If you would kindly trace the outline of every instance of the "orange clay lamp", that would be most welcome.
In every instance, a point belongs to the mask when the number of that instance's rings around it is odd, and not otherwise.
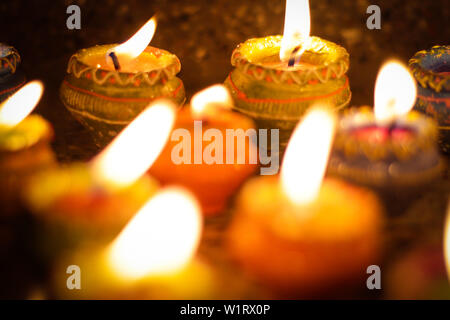
[[[40,229],[42,232],[41,241],[48,241],[40,247],[51,256],[65,249],[69,249],[83,241],[105,242],[114,238],[127,222],[148,199],[154,194],[158,187],[157,181],[144,174],[156,159],[163,148],[171,131],[175,117],[175,106],[168,100],[158,100],[141,113],[109,146],[89,163],[77,163],[39,173],[33,177],[24,195],[29,208],[42,225]]]
[[[0,186],[0,200],[1,212],[0,216],[10,215],[15,213],[19,210],[20,202],[19,196],[29,177],[40,170],[45,169],[55,164],[54,156],[49,145],[49,143],[53,136],[53,131],[50,124],[38,115],[29,115],[38,103],[43,92],[43,84],[39,81],[32,81],[23,87],[2,104],[0,106],[0,177],[2,182]]]
[[[229,251],[236,261],[249,275],[275,292],[281,298],[308,298],[315,297],[341,285],[348,287],[364,277],[367,266],[377,262],[379,250],[382,219],[382,209],[376,196],[370,192],[334,179],[323,179],[335,127],[334,115],[327,109],[312,108],[294,132],[287,149],[280,176],[269,176],[256,178],[245,185],[236,202],[235,215],[228,234]]]
[[[176,105],[184,104],[185,94],[183,83],[176,75],[181,70],[181,64],[176,56],[164,50],[148,46],[156,30],[156,18],[152,17],[134,36],[120,45],[103,45],[81,50],[71,57],[68,66],[67,75],[61,86],[60,95],[63,103],[76,119],[89,129],[97,145],[104,148],[120,131],[154,100],[164,98],[172,100]]]
[[[255,141],[244,135],[250,131],[256,132],[252,121],[248,118],[230,110],[232,102],[228,92],[223,86],[216,85],[199,92],[192,98],[190,107],[185,107],[178,113],[171,139],[160,156],[150,170],[150,173],[164,184],[178,184],[182,185],[194,193],[200,201],[204,215],[210,216],[222,212],[225,208],[230,197],[248,176],[252,174],[257,168],[258,153]],[[230,132],[240,136],[236,137],[229,134]]]
[[[351,95],[349,83],[346,73],[349,67],[349,55],[345,49],[336,44],[318,37],[310,36],[311,29],[309,0],[287,0],[283,35],[250,39],[238,45],[232,54],[231,63],[235,67],[225,82],[235,101],[235,109],[240,112],[254,119],[259,128],[270,129],[279,129],[280,139],[280,153],[283,154],[292,132],[299,120],[311,106],[319,103],[328,105],[334,109],[340,109],[346,107],[350,101]]]

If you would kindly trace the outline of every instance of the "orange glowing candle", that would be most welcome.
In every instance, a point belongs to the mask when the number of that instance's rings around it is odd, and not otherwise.
[[[234,219],[229,232],[229,249],[236,261],[252,276],[283,297],[291,298],[302,297],[312,297],[345,282],[347,286],[353,283],[358,274],[363,275],[367,267],[377,261],[381,221],[381,207],[376,197],[368,191],[347,184],[341,181],[323,178],[334,133],[335,121],[334,116],[326,109],[314,107],[305,117],[295,130],[287,148],[280,176],[264,177],[256,178],[245,185],[237,200]]]
[[[178,187],[170,187],[158,193],[140,209],[115,239],[106,247],[98,247],[86,246],[78,249],[59,260],[54,269],[53,284],[58,298],[77,299],[204,299],[211,297],[213,285],[213,275],[209,267],[195,256],[200,240],[203,224],[198,201],[188,192]],[[68,290],[66,268],[70,265],[79,266],[82,271],[80,290]]]
[[[171,139],[156,162],[150,170],[151,174],[165,184],[179,184],[189,189],[198,197],[205,215],[217,214],[225,208],[229,198],[245,179],[257,169],[257,147],[245,134],[250,130],[254,130],[254,123],[246,117],[228,110],[232,102],[227,90],[223,86],[217,85],[196,94],[191,101],[191,106],[183,109],[179,112]],[[232,137],[226,132],[237,133],[241,139]]]
[[[129,40],[121,44],[101,45],[81,50],[74,54],[69,61],[66,77],[61,86],[60,95],[63,103],[76,119],[90,131],[96,144],[102,148],[109,144],[116,135],[151,103],[162,98],[171,100],[177,105],[182,105],[185,100],[185,92],[183,83],[176,75],[181,71],[181,65],[179,59],[173,54],[165,50],[148,46],[156,31],[156,16],[145,23]]]
[[[82,240],[107,241],[114,237],[135,212],[154,194],[158,186],[157,182],[145,173],[155,160],[163,148],[170,134],[175,118],[176,107],[169,101],[161,100],[155,102],[145,110],[128,126],[121,133],[110,145],[89,163],[76,163],[68,166],[46,171],[34,176],[26,192],[26,200],[31,211],[43,222],[43,238],[58,238],[53,251],[57,253],[61,249],[69,248]]]
[[[374,106],[373,110],[367,107],[350,109],[345,112],[340,122],[333,151],[330,162],[329,171],[333,174],[353,182],[376,189],[385,193],[389,203],[404,197],[410,198],[415,189],[419,190],[431,182],[439,176],[442,169],[442,163],[437,144],[437,128],[433,120],[415,111],[411,111],[416,100],[417,92],[415,80],[406,67],[396,60],[387,62],[383,65],[376,80]],[[394,200],[388,200],[392,195]]]

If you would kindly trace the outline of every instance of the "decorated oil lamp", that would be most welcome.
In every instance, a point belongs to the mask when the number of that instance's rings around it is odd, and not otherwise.
[[[406,68],[398,62],[392,61],[385,64],[382,68],[376,81],[374,113],[367,107],[351,109],[344,115],[340,121],[334,147],[329,165],[329,172],[345,179],[383,191],[387,194],[402,192],[408,192],[432,182],[441,172],[442,164],[437,145],[437,129],[432,119],[417,112],[409,112],[414,104],[416,96],[416,86],[414,80]]]
[[[280,141],[280,153],[283,153],[292,132],[299,120],[310,107],[317,103],[324,103],[335,109],[341,109],[349,104],[351,97],[349,83],[346,73],[349,67],[349,56],[346,50],[336,44],[318,37],[310,37],[310,12],[308,0],[287,0],[284,32],[284,36],[272,36],[261,38],[250,39],[243,43],[239,44],[232,54],[231,63],[235,67],[224,83],[230,90],[235,101],[235,109],[244,114],[254,119],[259,128],[272,129],[279,129]]]
[[[255,142],[244,135],[250,130],[255,131],[253,121],[246,117],[231,110],[232,100],[226,88],[217,84],[194,95],[191,101],[191,105],[184,108],[178,113],[172,136],[162,153],[150,170],[151,174],[164,184],[180,184],[194,193],[201,203],[203,214],[212,215],[222,212],[227,204],[228,200],[245,179],[257,170],[258,151]],[[230,131],[236,134],[237,130],[242,132],[243,141],[235,141],[235,137],[228,139]]]
[[[53,284],[55,297],[65,299],[206,299],[212,297],[214,275],[206,263],[195,256],[199,243],[203,224],[199,204],[189,192],[177,187],[170,187],[161,191],[145,204],[120,233],[108,246],[88,246],[82,247],[62,258],[55,266]],[[81,271],[81,281],[78,285],[79,290],[70,290],[67,269],[70,265],[77,265]]]
[[[176,75],[180,70],[181,64],[176,56],[164,50],[148,46],[156,29],[156,18],[151,18],[132,38],[120,45],[103,45],[81,50],[71,57],[67,70],[67,75],[61,86],[60,95],[63,103],[76,119],[91,131],[95,142],[98,146],[103,147],[107,144],[152,101],[161,98],[172,100],[176,105],[181,105],[185,99],[185,93],[183,83]]]
[[[18,52],[15,48],[10,46],[6,44],[0,43],[0,102],[5,100],[19,89],[24,85],[26,80],[24,75],[20,69],[21,58]]]
[[[323,179],[334,132],[335,120],[329,110],[321,108],[312,108],[307,114],[294,132],[287,148],[280,176],[268,176],[255,178],[244,186],[236,201],[234,220],[229,228],[228,245],[231,254],[239,265],[251,276],[267,286],[283,298],[309,298],[318,296],[337,288],[350,287],[359,282],[365,275],[366,268],[378,261],[382,220],[382,209],[376,196],[371,192],[335,179]]]
[[[175,116],[175,105],[169,101],[159,100],[151,105],[123,130],[109,146],[89,163],[78,163],[42,172],[33,177],[24,195],[28,207],[41,224],[40,230],[41,234],[40,241],[48,241],[39,248],[44,256],[52,257],[64,250],[88,241],[102,242],[111,240],[137,211],[155,192],[158,186],[156,180],[144,174],[160,153],[171,131]]]
[[[444,153],[450,153],[450,45],[445,46],[436,46],[428,50],[421,51],[415,54],[413,58],[409,61],[409,66],[418,84],[418,91],[417,100],[414,108],[419,111],[433,117],[437,122],[440,133],[439,140],[440,146]]]
[[[3,103],[0,106],[0,175],[1,179],[0,192],[1,216],[10,215],[17,211],[20,202],[19,195],[27,180],[32,174],[45,169],[51,166],[55,163],[54,156],[49,145],[50,140],[53,136],[53,131],[49,123],[38,115],[29,115],[33,110],[39,101],[43,91],[43,84],[39,81],[32,81],[26,85]]]

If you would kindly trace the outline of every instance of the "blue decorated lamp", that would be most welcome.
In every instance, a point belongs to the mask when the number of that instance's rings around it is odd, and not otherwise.
[[[21,61],[20,55],[16,49],[6,44],[0,43],[0,102],[5,100],[19,89],[25,84],[25,76],[20,70],[19,66]]]
[[[448,155],[450,152],[450,45],[444,46],[436,46],[428,50],[421,51],[415,54],[413,58],[409,61],[409,65],[418,84],[418,94],[415,109],[433,117],[438,123],[440,135],[439,141],[442,151]]]

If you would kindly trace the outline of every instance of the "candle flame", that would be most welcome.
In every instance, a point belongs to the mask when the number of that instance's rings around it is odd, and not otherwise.
[[[167,100],[158,100],[152,104],[146,109],[123,130],[104,151],[93,160],[92,167],[93,175],[97,182],[107,188],[123,188],[132,184],[148,170],[159,155],[167,141],[173,126],[175,118],[176,107],[173,103]]]
[[[286,0],[286,6],[284,30],[280,51],[280,57],[281,61],[286,61],[290,60],[296,48],[300,46],[302,47],[295,53],[297,60],[306,49],[306,44],[308,43],[310,35],[311,24],[309,0]]]
[[[448,279],[450,283],[450,201],[448,204],[447,211],[447,215],[445,228],[444,243],[444,254],[446,263]]]
[[[151,41],[155,33],[157,25],[156,15],[149,20],[128,40],[120,45],[115,47],[107,52],[107,60],[109,65],[114,63],[109,55],[111,52],[115,53],[121,65],[127,64],[132,60],[138,57],[147,47]]]
[[[191,110],[193,111],[194,115],[199,116],[211,113],[214,113],[216,106],[227,108],[233,105],[231,96],[229,92],[225,86],[217,84],[209,87],[197,93],[192,97],[191,102]]]
[[[42,82],[38,81],[33,81],[27,84],[8,99],[0,106],[0,124],[4,126],[10,127],[14,127],[26,118],[34,109],[38,103],[41,98],[43,91],[43,86]]]
[[[397,117],[407,114],[413,107],[416,100],[417,90],[416,83],[413,77],[406,67],[399,62],[395,61],[389,61],[381,69],[376,80],[375,93],[375,103],[374,110],[376,119],[381,122],[388,122],[393,120]]]
[[[304,205],[312,202],[316,199],[320,189],[327,165],[336,125],[336,120],[334,114],[326,108],[320,107],[313,107],[305,116],[294,132],[287,147],[281,171],[281,183],[284,192],[291,201],[298,205]]]
[[[202,226],[202,222],[199,204],[193,196],[183,189],[173,187],[162,191],[156,195],[146,204],[141,209],[123,230],[112,244],[108,253],[109,262],[113,270],[124,278],[129,279],[139,279],[154,274],[171,274],[181,269],[189,262],[196,251],[199,243]]]

